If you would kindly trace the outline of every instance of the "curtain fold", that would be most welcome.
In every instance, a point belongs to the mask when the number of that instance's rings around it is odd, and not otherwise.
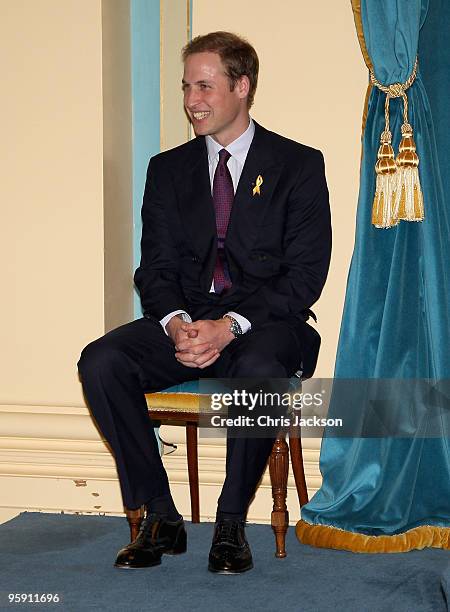
[[[380,135],[384,128],[385,94],[371,87],[362,140],[363,149],[354,251],[350,267],[335,368],[335,379],[411,379],[411,384],[426,378],[445,384],[450,378],[450,160],[450,112],[445,103],[450,93],[449,65],[450,49],[450,7],[445,0],[363,0],[353,0],[356,28],[366,63],[381,83],[405,82],[411,73],[417,54],[419,58],[419,70],[415,81],[408,91],[409,114],[420,159],[419,170],[425,205],[425,220],[417,223],[403,221],[391,229],[377,229],[371,225],[372,205],[375,189],[375,166]],[[302,519],[297,526],[297,535],[303,543],[362,552],[394,552],[429,546],[450,547],[450,433],[447,425],[450,406],[445,395],[433,412],[426,404],[423,409],[426,418],[435,420],[440,428],[438,437],[424,437],[424,422],[414,436],[374,438],[366,437],[338,438],[327,432],[322,443],[320,466],[323,479],[322,487],[302,510]],[[390,101],[390,119],[394,150],[398,150],[403,113],[403,101],[399,98]],[[356,421],[366,404],[363,396],[345,408],[346,417],[353,411]],[[336,417],[341,411],[338,394],[333,394],[330,411]]]

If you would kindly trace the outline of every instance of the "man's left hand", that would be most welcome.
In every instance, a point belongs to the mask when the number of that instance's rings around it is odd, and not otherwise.
[[[199,320],[192,323],[185,323],[181,328],[188,333],[192,330],[197,332],[196,338],[189,338],[179,342],[176,346],[176,357],[182,364],[191,365],[197,361],[195,360],[200,356],[193,353],[200,345],[207,345],[218,351],[216,358],[220,356],[221,351],[234,339],[234,335],[230,330],[230,324],[227,318],[217,320]],[[211,364],[208,362],[197,367],[203,368]]]

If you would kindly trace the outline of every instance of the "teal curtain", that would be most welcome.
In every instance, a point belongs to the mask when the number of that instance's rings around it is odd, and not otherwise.
[[[450,379],[450,223],[450,76],[450,3],[445,0],[362,0],[360,5],[364,39],[376,78],[383,84],[407,81],[418,54],[419,70],[415,82],[408,91],[409,115],[420,160],[419,170],[425,205],[425,219],[422,223],[403,222],[391,229],[376,229],[371,224],[372,203],[375,189],[375,166],[380,135],[384,128],[385,95],[375,88],[371,91],[363,142],[355,247],[350,268],[335,367],[335,377],[347,379],[430,379],[440,382]],[[322,444],[320,466],[323,479],[322,487],[304,508],[297,532],[302,541],[324,546],[324,538],[315,538],[314,526],[323,525],[354,533],[376,536],[402,534],[418,526],[450,527],[450,444],[446,418],[438,419],[441,424],[440,436],[432,438],[421,437],[349,438],[325,437]],[[402,112],[402,99],[393,99],[389,105],[394,151],[398,150]],[[356,419],[364,404],[353,403],[345,412],[353,411]],[[339,413],[338,402],[335,397],[330,410]],[[403,550],[424,545],[410,542],[404,545]],[[344,543],[332,547],[353,548],[343,536]],[[448,403],[438,409],[448,413]],[[356,549],[365,552],[360,541]]]

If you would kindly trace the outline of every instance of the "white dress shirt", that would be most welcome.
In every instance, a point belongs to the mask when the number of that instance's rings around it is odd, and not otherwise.
[[[255,126],[253,121],[250,117],[249,125],[245,132],[225,148],[231,154],[227,164],[232,180],[235,194],[237,189],[238,184],[255,131]],[[206,140],[209,168],[211,191],[212,193],[214,176],[219,160],[219,153],[224,147],[212,138],[211,136],[207,135]],[[172,317],[181,314],[183,318],[186,322],[193,322],[188,313],[182,310],[176,310],[165,316],[160,322],[166,332],[166,326]],[[227,313],[235,319],[239,324],[244,334],[251,329],[251,323],[244,317],[235,312],[231,311]],[[214,293],[214,279],[210,291]]]

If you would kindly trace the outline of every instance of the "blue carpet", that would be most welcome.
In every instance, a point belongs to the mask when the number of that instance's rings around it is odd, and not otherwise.
[[[0,609],[81,611],[88,610],[118,610],[123,611],[166,610],[172,612],[250,610],[317,612],[448,612],[447,601],[450,597],[450,555],[448,551],[429,549],[400,554],[363,555],[340,551],[318,549],[298,544],[293,527],[289,529],[287,540],[288,558],[280,560],[273,557],[274,543],[270,526],[248,525],[247,534],[253,553],[255,569],[242,575],[233,576],[213,575],[206,568],[213,524],[188,525],[188,553],[176,557],[164,556],[162,566],[136,571],[121,571],[112,567],[116,552],[127,541],[128,529],[125,518],[24,513],[0,527]],[[58,593],[61,599],[59,604],[8,604],[8,593]]]

